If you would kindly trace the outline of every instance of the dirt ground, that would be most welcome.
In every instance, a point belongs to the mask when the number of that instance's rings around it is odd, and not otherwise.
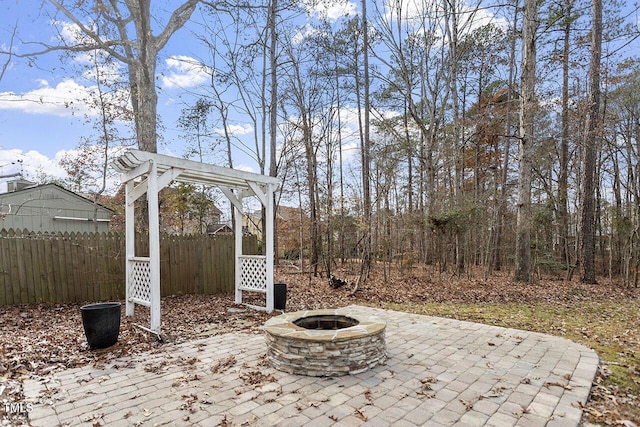
[[[2,403],[19,401],[22,397],[22,382],[27,378],[41,378],[58,371],[87,364],[100,365],[125,355],[157,350],[167,342],[181,342],[199,337],[236,331],[257,331],[270,315],[235,305],[231,294],[218,295],[192,295],[167,297],[162,300],[162,342],[136,325],[148,326],[148,310],[137,308],[134,318],[122,317],[118,343],[108,349],[92,351],[88,349],[80,315],[80,304],[37,305],[0,307],[0,390],[5,389],[0,395]],[[334,308],[354,304],[377,306],[387,306],[391,303],[403,305],[416,305],[434,303],[487,304],[570,304],[577,301],[609,301],[638,310],[640,290],[625,288],[618,284],[602,283],[595,286],[584,286],[576,282],[546,279],[531,285],[514,283],[507,275],[495,275],[486,280],[480,278],[443,276],[422,268],[384,273],[380,268],[374,270],[369,280],[354,291],[358,268],[337,270],[334,274],[348,283],[334,290],[326,278],[314,277],[293,267],[277,267],[275,281],[288,284],[286,311],[322,308]],[[586,421],[608,425],[634,426],[639,421],[616,406],[619,400],[640,406],[639,398],[626,390],[602,385],[607,375],[606,363],[601,369],[586,410]],[[0,425],[12,425],[21,421],[3,415]],[[640,331],[631,331],[636,343]]]

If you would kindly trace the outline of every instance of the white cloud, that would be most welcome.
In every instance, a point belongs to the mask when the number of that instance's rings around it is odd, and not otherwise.
[[[59,159],[64,155],[63,151],[57,153],[55,158],[51,159],[37,151],[32,150],[25,152],[20,149],[0,149],[0,175],[7,175],[22,172],[25,179],[35,181],[45,172],[47,176],[59,179],[65,179],[67,175],[63,168],[59,164]]]
[[[71,116],[77,113],[88,113],[85,102],[91,96],[91,88],[80,85],[72,79],[67,79],[57,84],[55,87],[50,86],[45,80],[40,80],[41,87],[22,94],[18,94],[13,92],[0,92],[0,110],[18,110],[26,113],[37,114],[48,114],[63,117]]]
[[[179,55],[169,57],[165,62],[168,71],[161,77],[162,85],[166,88],[185,88],[198,86],[210,80],[211,70],[207,67],[195,59],[187,56]]]
[[[315,27],[309,22],[295,32],[292,37],[292,43],[295,45],[299,45],[307,39],[311,38],[316,35],[323,34]]]
[[[17,93],[10,91],[0,93],[0,110],[12,110],[32,114],[51,115],[61,117],[68,117],[76,115],[85,116],[95,116],[100,113],[96,105],[98,87],[94,85],[83,85],[72,79],[66,79],[54,86],[50,86],[47,80],[38,79],[39,88],[23,93]],[[119,105],[124,108],[130,108],[129,92],[125,89],[117,89],[102,94],[110,104]]]
[[[504,18],[498,17],[488,9],[484,8],[475,9],[474,7],[466,6],[462,9],[461,13],[463,17],[461,22],[466,23],[466,20],[470,20],[469,21],[465,29],[469,32],[490,24],[496,25],[496,26],[505,30],[509,28],[509,22]]]
[[[430,29],[434,31],[436,36],[443,39],[446,24],[444,17],[443,12],[438,4],[432,1],[410,0],[401,0],[399,3],[394,1],[385,1],[384,6],[384,14],[383,19],[386,21],[394,21],[401,19],[404,25],[408,26],[406,31],[422,34],[424,31],[424,26],[425,22],[429,22]],[[469,5],[464,1],[457,4],[458,28],[460,34],[464,35],[491,23],[501,28],[508,28],[509,24],[506,19],[498,17],[488,9],[479,7],[479,4]],[[397,16],[400,12],[402,16]]]
[[[98,76],[102,82],[103,86],[109,87],[122,86],[123,77],[128,82],[126,78],[127,71],[123,63],[111,56],[104,50],[95,49],[84,51],[74,52],[66,51],[70,56],[71,61],[79,70],[75,71],[90,84],[95,83]],[[74,23],[63,21],[54,21],[51,23],[59,29],[54,38],[63,44],[68,46],[89,45],[95,45],[95,41],[83,33],[79,26]],[[86,25],[91,29],[95,30],[95,25]],[[100,69],[96,73],[96,64]],[[110,40],[103,37],[104,42]]]
[[[228,126],[228,130],[227,128],[228,133],[235,136],[252,134],[254,130],[250,124],[233,124]],[[224,135],[225,133],[224,128],[217,128],[213,131],[220,135]]]
[[[88,84],[94,84],[99,79],[103,87],[111,88],[114,87],[122,87],[128,85],[127,71],[122,63],[115,60],[107,56],[105,52],[89,52],[87,53],[79,54],[75,56],[74,60],[83,70],[81,74]]]
[[[83,33],[79,26],[74,23],[66,21],[51,21],[52,24],[58,28],[58,32],[54,38],[60,41],[64,42],[68,44],[73,45],[84,43],[89,43],[93,41]]]
[[[345,2],[343,1],[337,1],[332,3],[326,2],[319,2],[315,4],[311,12],[331,21],[334,21],[345,16],[354,16],[357,12],[357,8],[355,3],[350,1]]]
[[[61,150],[55,153],[54,157],[50,158],[34,149],[26,152],[20,149],[0,149],[0,183],[12,179],[11,175],[21,173],[23,178],[38,183],[55,179],[61,181],[67,180],[69,176],[60,163],[64,158],[71,159],[78,157],[87,157],[77,148],[67,150]],[[101,168],[88,166],[85,170],[88,175],[85,180],[83,191],[94,191],[100,187],[100,171],[95,171]],[[115,194],[120,184],[120,175],[109,167],[106,190],[107,194]],[[100,162],[99,149],[88,149],[94,156],[93,161]],[[111,149],[110,157],[118,156],[122,150],[121,146]]]

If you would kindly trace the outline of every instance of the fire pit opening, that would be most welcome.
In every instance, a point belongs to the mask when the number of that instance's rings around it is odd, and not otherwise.
[[[267,345],[267,358],[274,368],[293,374],[315,376],[337,376],[361,373],[383,362],[386,357],[386,353],[384,333],[387,323],[377,318],[360,315],[355,308],[348,307],[341,309],[334,309],[303,311],[283,314],[270,319],[264,324],[265,337]]]
[[[359,321],[351,317],[340,315],[318,315],[316,316],[303,317],[292,322],[292,323],[305,329],[320,330],[335,330],[347,328],[355,326],[359,324]]]

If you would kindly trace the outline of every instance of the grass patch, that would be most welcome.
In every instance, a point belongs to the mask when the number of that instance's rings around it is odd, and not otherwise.
[[[587,421],[596,422],[606,419],[632,420],[636,423],[640,418],[640,333],[640,310],[636,300],[594,302],[590,301],[577,301],[569,303],[488,303],[484,304],[448,303],[404,304],[388,304],[384,308],[427,315],[452,318],[505,327],[545,333],[563,337],[590,347],[597,352],[603,365],[600,370],[587,410]]]

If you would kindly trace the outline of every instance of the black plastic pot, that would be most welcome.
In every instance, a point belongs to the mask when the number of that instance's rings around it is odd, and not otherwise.
[[[84,330],[90,349],[96,349],[105,348],[114,345],[117,341],[120,327],[121,307],[121,302],[107,302],[105,303],[90,304],[81,307],[81,312]]]
[[[284,310],[286,305],[287,285],[282,283],[274,283],[274,308],[278,310]]]

